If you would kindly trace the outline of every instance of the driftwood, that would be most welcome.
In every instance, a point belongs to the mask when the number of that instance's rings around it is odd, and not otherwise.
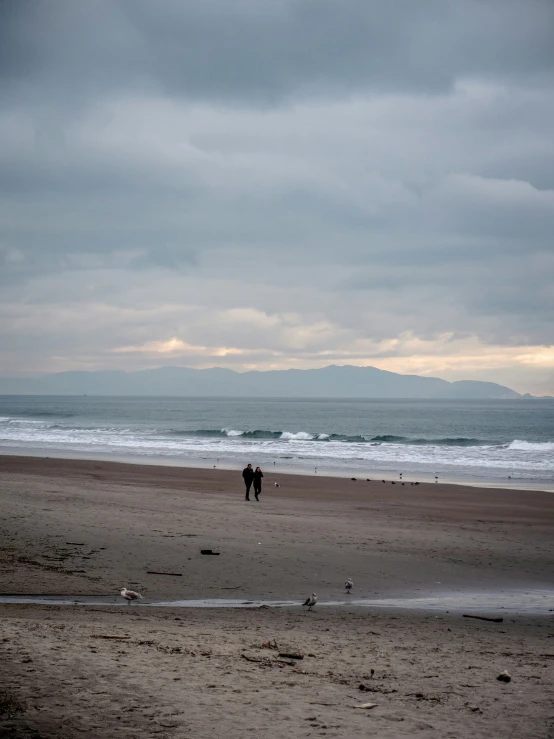
[[[176,576],[182,576],[182,573],[167,572],[155,571],[147,571],[147,574],[159,575]]]
[[[215,552],[211,549],[203,549],[199,551],[201,551],[201,554],[206,555],[212,555],[219,556],[220,554],[219,552]]]
[[[489,617],[481,616],[477,615],[463,614],[463,617],[476,619],[493,622],[498,623],[502,623],[504,618],[500,617]]]
[[[294,653],[290,652],[292,653],[279,653],[278,657],[289,659],[300,660],[304,659],[304,655],[300,653]]]
[[[242,653],[241,656],[245,659],[250,662],[261,663],[267,663],[269,658],[265,657],[261,657],[249,655],[245,653]]]
[[[102,634],[95,634],[91,635],[92,638],[107,639],[131,639],[130,635],[122,635]]]
[[[353,708],[364,709],[371,709],[377,706],[377,704],[375,703],[366,703],[364,704],[356,705],[352,706]]]
[[[84,546],[84,543],[70,542],[69,541],[65,543],[67,544],[65,545],[80,546]]]

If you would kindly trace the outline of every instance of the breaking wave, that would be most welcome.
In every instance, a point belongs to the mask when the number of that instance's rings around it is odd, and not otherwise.
[[[389,435],[366,436],[362,435],[349,435],[333,433],[315,433],[303,431],[279,431],[258,429],[254,430],[241,430],[225,429],[202,429],[190,431],[178,430],[171,430],[170,434],[180,436],[192,437],[231,438],[294,441],[337,442],[368,444],[392,444],[438,446],[493,446],[501,443],[466,437],[428,439]],[[513,441],[512,444],[524,444],[529,443]]]

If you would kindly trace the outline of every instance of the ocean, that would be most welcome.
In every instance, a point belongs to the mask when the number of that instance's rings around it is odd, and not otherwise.
[[[279,472],[334,475],[375,479],[397,479],[426,481],[433,480],[536,489],[554,489],[554,401],[524,399],[512,401],[370,400],[365,399],[335,400],[204,398],[0,396],[0,453],[7,454],[144,462],[162,464],[242,469],[247,462]]]

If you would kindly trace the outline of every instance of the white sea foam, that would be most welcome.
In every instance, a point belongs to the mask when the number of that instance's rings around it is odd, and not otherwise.
[[[310,441],[315,439],[314,435],[306,432],[299,432],[295,433],[286,431],[283,431],[280,437],[281,440],[296,441]]]
[[[534,451],[546,453],[554,453],[554,442],[530,442],[522,440],[514,440],[505,447],[510,450],[527,451]]]

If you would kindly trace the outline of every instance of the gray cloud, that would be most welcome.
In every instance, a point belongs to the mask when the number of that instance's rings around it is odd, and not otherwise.
[[[554,345],[552,287],[554,218],[554,108],[553,59],[554,6],[548,1],[483,0],[382,3],[330,0],[148,2],[144,0],[34,3],[21,0],[0,4],[0,280],[2,285],[0,335],[6,350],[2,374],[80,366],[154,366],[163,363],[318,366],[333,361],[361,361],[470,350],[464,342],[475,340],[483,353]],[[544,392],[552,367],[534,373],[521,364],[508,369],[496,354],[491,366],[478,362],[459,376],[491,375],[497,367],[526,391],[525,376]],[[163,343],[175,338],[183,343],[174,351]]]
[[[255,4],[246,0],[166,0],[162,6],[149,0],[92,0],[86,3],[61,0],[47,4],[16,0],[2,4],[2,67],[6,76],[21,90],[24,83],[38,87],[46,83],[53,94],[66,91],[79,98],[99,90],[137,89],[151,85],[165,92],[200,99],[255,99],[268,102],[297,93],[348,93],[367,89],[436,92],[448,90],[458,77],[542,78],[553,70],[554,57],[551,40],[554,29],[554,12],[550,0],[466,0],[428,0],[416,3],[409,0],[388,4],[358,0],[259,0]]]

